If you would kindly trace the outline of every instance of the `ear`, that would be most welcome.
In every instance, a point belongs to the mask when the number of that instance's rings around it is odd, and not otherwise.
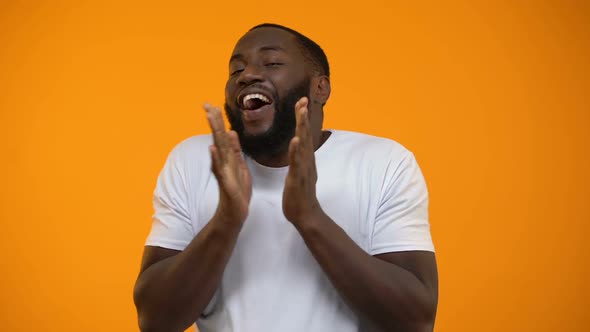
[[[312,97],[314,102],[323,105],[327,102],[331,92],[331,86],[329,77],[324,75],[320,75],[312,78]]]

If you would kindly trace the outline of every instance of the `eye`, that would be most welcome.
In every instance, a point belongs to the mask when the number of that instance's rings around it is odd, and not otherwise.
[[[244,70],[242,69],[237,69],[233,71],[230,73],[230,76],[233,76],[242,72]]]
[[[266,63],[265,66],[270,67],[277,67],[283,65],[283,63],[275,62],[268,62],[270,63]]]

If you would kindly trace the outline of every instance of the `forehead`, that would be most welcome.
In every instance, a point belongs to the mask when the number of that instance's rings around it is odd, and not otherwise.
[[[233,51],[232,56],[239,55],[245,55],[275,48],[283,51],[291,55],[296,56],[301,55],[301,51],[298,46],[298,43],[295,37],[287,31],[278,28],[270,27],[261,27],[248,32],[238,41]]]

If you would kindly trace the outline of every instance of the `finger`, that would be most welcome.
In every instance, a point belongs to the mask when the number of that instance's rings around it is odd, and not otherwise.
[[[214,107],[207,103],[204,106],[207,115],[207,119],[213,135],[214,142],[219,150],[220,148],[222,156],[227,149],[228,145],[226,135],[225,125],[221,116],[221,111],[218,107]]]
[[[212,145],[208,147],[210,152],[211,158],[211,168],[213,172],[219,180],[219,173],[220,175],[219,169],[221,162],[219,156],[219,154],[217,149],[214,145]]]
[[[234,157],[240,167],[247,167],[245,163],[245,161],[243,157],[238,135],[235,131],[232,130],[227,133],[230,147],[233,151]]]
[[[297,136],[299,135],[300,123],[300,119],[299,115],[303,98],[300,98],[295,105],[295,109],[294,110],[295,114],[296,126],[295,135]]]
[[[233,151],[237,153],[241,153],[241,147],[239,141],[238,135],[236,134],[238,133],[233,130],[231,130],[227,132],[227,136],[232,150]]]
[[[308,102],[308,98],[305,96],[299,99],[296,104],[295,107],[297,109],[303,106],[307,106]]]
[[[304,127],[306,131],[305,136],[306,134],[307,142],[310,146],[313,146],[313,142],[311,130],[311,125],[309,117],[309,101],[307,97],[304,97],[303,102],[302,108],[304,109],[303,119],[301,120],[304,120]]]
[[[289,144],[288,155],[289,164],[290,170],[296,171],[299,165],[298,160],[299,159],[298,152],[300,150],[300,146],[299,145],[300,141],[299,137],[295,136],[296,137],[292,138]]]
[[[307,108],[307,98],[303,97],[297,102],[295,107],[296,117],[296,130],[295,135],[300,137],[301,141],[299,143],[301,146],[301,148],[305,148],[305,119],[304,119]]]
[[[226,132],[225,125],[222,118],[220,109],[217,107],[212,107],[209,113],[210,124],[212,130],[220,140],[222,148],[227,146]]]
[[[223,120],[222,112],[220,107],[214,107],[214,119],[216,128],[217,128],[223,132],[225,133],[226,131],[225,124]]]
[[[301,139],[301,143],[302,149],[307,150],[311,150],[307,152],[313,152],[313,142],[311,134],[310,125],[308,114],[307,102],[303,102],[301,106],[299,115],[300,119],[300,131],[298,135]]]
[[[216,120],[217,114],[216,108],[211,105],[207,103],[203,105],[204,110],[205,108],[208,123],[211,130],[214,135],[214,139],[217,138],[215,134],[221,131],[223,131],[223,129],[219,127],[217,122]]]

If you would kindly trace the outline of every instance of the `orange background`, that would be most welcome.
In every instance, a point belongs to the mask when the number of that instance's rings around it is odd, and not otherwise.
[[[151,196],[159,170],[172,146],[188,136],[208,132],[201,105],[206,100],[222,104],[228,57],[237,39],[251,26],[266,21],[285,24],[303,32],[323,46],[331,60],[333,93],[326,109],[326,127],[353,130],[394,138],[416,153],[431,191],[431,221],[440,271],[440,299],[436,331],[587,331],[589,308],[589,246],[583,242],[589,235],[590,105],[590,4],[585,1],[537,1],[449,2],[363,1],[344,6],[335,1],[270,2],[188,1],[155,2],[135,1],[5,1],[0,2],[0,139],[2,150],[0,204],[0,323],[3,331],[137,331],[132,289],[138,271],[142,248],[151,223]]]

